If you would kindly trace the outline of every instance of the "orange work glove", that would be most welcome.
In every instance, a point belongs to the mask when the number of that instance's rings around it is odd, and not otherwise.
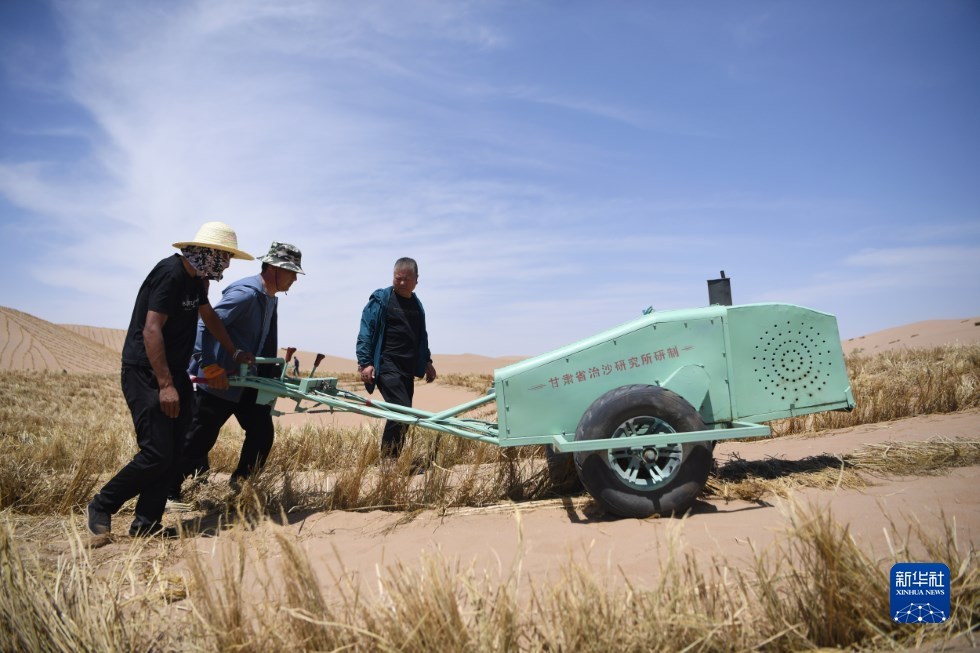
[[[209,387],[219,390],[225,390],[229,388],[228,379],[225,371],[217,362],[204,367],[202,371]]]

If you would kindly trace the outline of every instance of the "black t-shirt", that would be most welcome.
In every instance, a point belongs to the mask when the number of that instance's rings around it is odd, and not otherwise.
[[[147,312],[151,310],[167,315],[167,320],[162,330],[168,366],[172,375],[185,374],[193,350],[200,304],[209,304],[204,281],[199,277],[192,277],[185,269],[180,255],[176,254],[161,261],[152,269],[139,290],[122,352],[122,363],[150,366],[143,336]]]
[[[414,296],[406,299],[393,292],[387,308],[384,342],[382,349],[382,367],[390,366],[406,374],[414,376],[417,358],[417,353],[421,332],[421,316],[418,304]]]

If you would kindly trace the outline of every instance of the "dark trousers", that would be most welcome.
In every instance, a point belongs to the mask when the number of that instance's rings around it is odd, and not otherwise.
[[[274,427],[270,406],[255,404],[257,390],[246,388],[238,402],[229,401],[200,390],[195,392],[195,410],[193,420],[187,433],[175,486],[177,492],[183,479],[196,473],[201,473],[208,470],[208,454],[215,444],[221,428],[233,414],[245,433],[238,465],[232,475],[233,480],[247,478],[262,467],[270,454],[274,440]]]
[[[390,370],[382,366],[382,370],[377,379],[377,385],[385,402],[402,406],[411,407],[414,393],[414,380],[412,376],[396,370]],[[404,444],[407,425],[399,422],[387,420],[382,434],[381,447],[381,457],[397,458]]]
[[[122,390],[132,415],[139,452],[101,490],[93,500],[93,508],[114,515],[126,501],[138,496],[132,529],[155,528],[162,519],[169,487],[169,480],[175,472],[184,434],[191,421],[193,404],[191,383],[185,373],[173,374],[173,382],[180,398],[180,415],[175,419],[166,416],[160,408],[158,383],[151,367],[124,365],[121,372]]]

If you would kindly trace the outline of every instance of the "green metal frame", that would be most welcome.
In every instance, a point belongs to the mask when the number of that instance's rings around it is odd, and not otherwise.
[[[541,434],[514,442],[502,441],[499,435],[498,424],[482,420],[459,417],[464,413],[497,400],[493,389],[484,396],[442,411],[434,412],[377,401],[339,388],[335,377],[314,377],[300,378],[288,376],[285,358],[256,358],[257,365],[278,364],[282,371],[278,378],[264,377],[250,373],[248,365],[242,365],[238,376],[229,377],[230,386],[257,389],[257,403],[271,406],[274,414],[284,414],[274,408],[276,401],[281,398],[295,401],[294,413],[348,412],[376,418],[389,420],[501,446],[517,446],[526,444],[551,445],[560,452],[592,451],[624,448],[624,440],[616,438],[577,442],[567,439],[565,433]],[[733,422],[728,424],[718,423],[709,430],[629,437],[629,447],[660,446],[690,442],[719,440],[770,435],[769,426],[747,422]],[[327,409],[305,406],[302,402],[311,402]]]
[[[681,396],[697,410],[708,427],[724,430],[711,439],[749,436],[749,431],[727,432],[741,424],[754,425],[776,419],[826,411],[851,409],[855,406],[834,316],[791,304],[767,303],[732,306],[716,306],[649,313],[570,345],[494,370],[494,386],[498,407],[500,445],[541,444],[541,434],[563,434],[561,440],[572,440],[581,417],[591,404],[606,393],[623,386],[637,384],[664,387]]]

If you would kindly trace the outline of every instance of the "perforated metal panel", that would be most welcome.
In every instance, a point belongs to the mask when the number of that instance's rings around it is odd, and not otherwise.
[[[841,402],[848,393],[849,383],[846,375],[836,322],[834,316],[791,305],[747,305],[729,310],[729,327],[733,368],[733,396],[738,413],[743,416],[764,419],[813,411],[814,407]]]
[[[830,362],[834,353],[827,340],[826,335],[819,332],[814,324],[795,320],[775,322],[760,334],[753,355],[753,372],[765,391],[780,401],[798,405],[811,402],[818,392],[826,389],[830,375]],[[839,343],[833,343],[838,350]]]

